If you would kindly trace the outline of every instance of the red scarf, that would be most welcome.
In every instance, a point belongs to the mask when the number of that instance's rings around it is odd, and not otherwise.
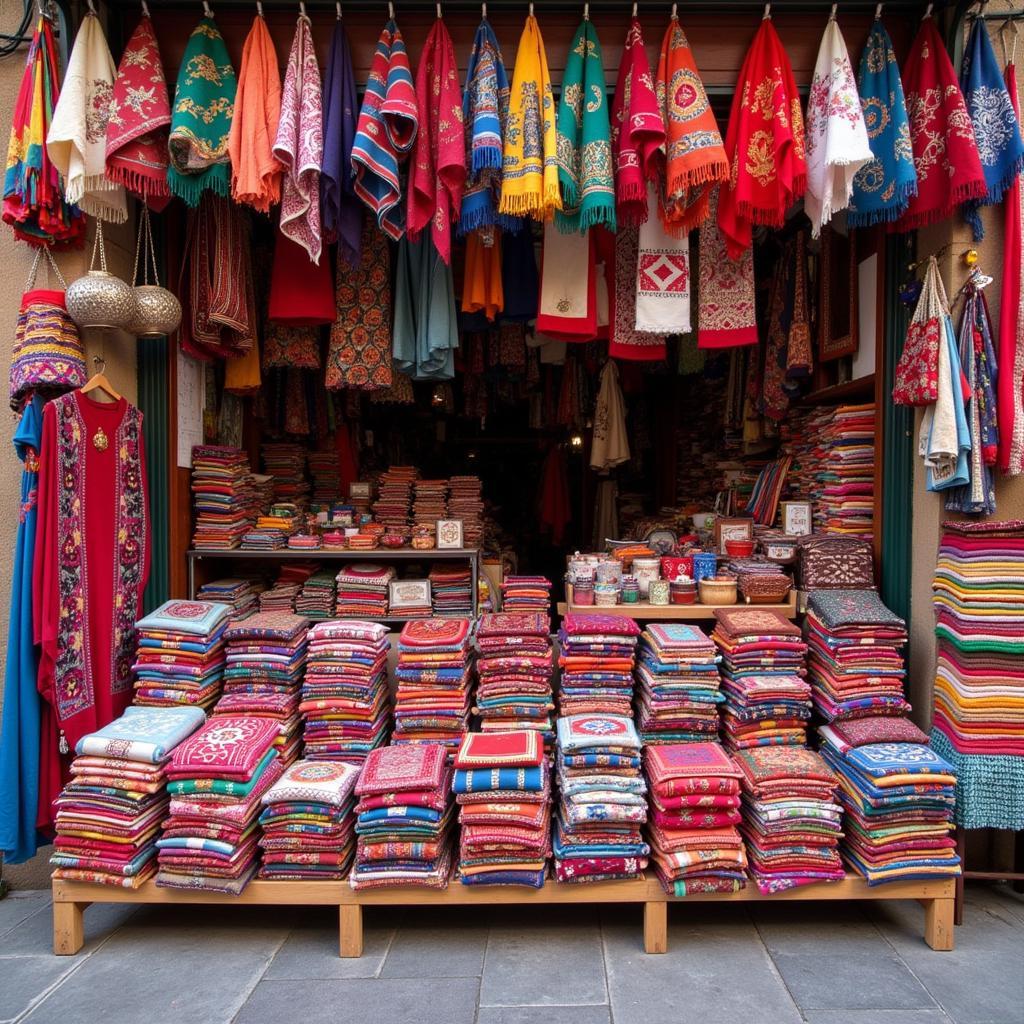
[[[407,229],[410,239],[415,241],[426,226],[431,225],[433,243],[446,264],[451,261],[451,222],[459,216],[466,177],[466,150],[458,67],[451,38],[442,20],[438,17],[428,36],[417,71],[416,90],[420,119],[411,175]]]
[[[752,224],[763,224],[777,228],[783,226],[786,210],[804,194],[806,181],[803,114],[790,62],[770,19],[765,18],[745,58],[732,104],[725,146],[731,169],[730,181],[722,186],[719,199],[718,224],[733,260],[752,244]]]
[[[655,174],[654,156],[664,142],[665,130],[643,41],[640,21],[634,16],[627,34],[613,102],[611,129],[616,188],[617,218],[619,225],[639,225],[646,220],[648,211],[646,181]]]
[[[912,196],[904,214],[892,229],[906,232],[951,216],[959,205],[969,199],[986,197],[987,189],[971,121],[953,67],[933,19],[927,16],[922,23],[903,70],[903,79],[918,186],[916,196]]]

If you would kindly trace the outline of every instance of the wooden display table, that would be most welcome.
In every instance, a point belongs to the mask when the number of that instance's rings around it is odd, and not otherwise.
[[[843,882],[803,886],[770,896],[762,896],[753,881],[740,893],[669,897],[654,877],[586,884],[561,884],[550,881],[540,890],[517,887],[466,887],[455,881],[444,891],[411,886],[355,892],[346,882],[302,881],[252,881],[238,897],[205,892],[160,888],[151,880],[135,890],[97,884],[52,880],[54,954],[73,955],[84,945],[83,912],[92,903],[320,906],[339,906],[339,952],[342,957],[360,957],[363,950],[363,906],[517,905],[638,903],[644,905],[644,948],[647,953],[665,953],[668,947],[667,914],[670,903],[877,900],[917,900],[925,910],[924,940],[933,950],[952,951],[955,879],[897,882],[871,888],[860,876],[849,874]]]
[[[698,604],[684,605],[652,605],[647,602],[614,605],[610,607],[582,606],[560,601],[557,605],[557,612],[561,617],[570,612],[582,614],[608,614],[626,617],[641,621],[689,621],[714,620],[717,608],[735,608],[766,610],[779,612],[790,620],[797,616],[797,596],[795,591],[791,591],[788,601],[780,604],[754,604],[740,603],[723,606],[715,606]]]

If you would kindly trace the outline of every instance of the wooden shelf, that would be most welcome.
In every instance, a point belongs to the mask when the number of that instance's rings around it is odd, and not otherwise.
[[[780,612],[788,618],[793,619],[797,614],[796,593],[792,590],[788,601],[781,604],[739,604],[723,606],[697,605],[661,605],[653,606],[646,602],[631,604],[622,604],[612,607],[584,606],[571,605],[566,602],[558,602],[557,607],[558,614],[563,616],[570,612],[582,614],[592,613],[617,615],[641,621],[690,621],[713,620],[717,608],[745,608]]]
[[[836,404],[850,401],[873,400],[875,393],[875,374],[870,374],[842,383],[819,389],[809,393],[798,400],[797,404],[803,406]]]
[[[252,550],[239,548],[218,550],[190,549],[186,553],[189,560],[218,559],[249,559],[269,561],[307,561],[312,560],[335,561],[419,561],[468,560],[479,556],[479,548],[442,549],[436,548],[424,550],[408,548],[395,548],[380,547],[366,551],[343,549],[305,549]]]

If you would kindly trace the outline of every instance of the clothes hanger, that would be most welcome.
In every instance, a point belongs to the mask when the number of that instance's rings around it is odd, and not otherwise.
[[[98,370],[80,390],[83,395],[98,389],[106,393],[110,398],[112,403],[120,401],[122,397],[109,381],[104,372],[105,368],[105,359],[101,356],[95,356],[93,361]]]

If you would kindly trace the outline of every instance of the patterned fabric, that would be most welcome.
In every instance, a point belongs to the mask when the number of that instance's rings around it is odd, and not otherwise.
[[[719,743],[713,742],[648,745],[644,751],[645,772],[652,787],[660,787],[662,783],[673,779],[740,778],[741,772]]]
[[[320,369],[320,329],[310,326],[288,326],[268,320],[265,322],[262,367],[264,371],[276,367],[292,367],[300,369]]]
[[[404,213],[401,207],[400,166],[415,143],[419,120],[418,106],[407,54],[402,36],[394,20],[390,20],[385,26],[378,41],[370,70],[352,149],[352,161],[355,167],[354,187],[356,194],[376,216],[379,226],[390,238],[397,240],[404,233]]]
[[[190,772],[197,771],[204,773],[216,772],[218,776],[229,777],[250,776],[261,763],[272,746],[279,732],[279,723],[273,720],[247,716],[215,716],[175,748],[168,770],[168,777],[187,777]]]
[[[764,18],[744,60],[730,113],[725,148],[731,167],[729,183],[722,186],[719,197],[718,223],[731,258],[738,259],[751,245],[753,224],[781,227],[790,206],[804,195],[806,180],[805,143],[803,115],[790,61],[769,18]]]
[[[456,769],[518,767],[540,766],[544,760],[544,748],[542,736],[538,731],[524,729],[503,733],[472,733],[465,736],[455,756],[454,764]]]
[[[987,188],[971,121],[951,63],[933,18],[925,17],[904,66],[902,77],[906,96],[918,189],[897,224],[897,231],[909,231],[951,216],[956,207],[967,200],[984,198]]]
[[[832,590],[810,592],[808,608],[822,624],[831,630],[854,625],[884,626],[905,629],[905,621],[887,608],[877,593],[871,590]]]
[[[26,397],[34,390],[69,390],[83,386],[87,380],[84,347],[76,326],[67,312],[63,291],[32,289],[23,294],[16,326],[10,372],[10,403],[12,409],[19,409]]]
[[[633,722],[630,718],[616,715],[602,715],[579,714],[559,717],[557,724],[558,742],[559,751],[565,754],[576,751],[586,751],[593,748],[618,747],[639,751],[641,746],[640,740]]]
[[[458,69],[453,43],[443,20],[437,18],[427,38],[416,74],[416,91],[420,112],[420,123],[410,176],[408,231],[410,240],[418,239],[423,230],[429,225],[434,246],[446,265],[451,263],[451,223],[459,218],[463,190],[466,178],[466,143],[459,88]]]
[[[159,764],[167,758],[175,747],[204,723],[207,718],[202,709],[194,707],[151,707],[129,706],[120,717],[100,729],[81,738],[76,745],[75,752],[78,756],[88,756],[100,758],[112,758],[145,764]]]
[[[636,306],[635,325],[637,330],[664,335],[684,334],[691,332],[689,240],[687,235],[674,233],[657,214],[657,190],[654,183],[648,182],[649,217],[639,229],[638,256],[636,267]]]
[[[471,625],[469,619],[459,619],[432,618],[424,620],[407,622],[402,629],[399,639],[401,649],[422,647],[427,648],[463,647],[469,637]]]
[[[550,618],[542,613],[533,613],[521,612],[517,613],[503,612],[482,615],[475,635],[480,638],[499,637],[548,636],[550,632]]]
[[[227,605],[205,601],[186,601],[178,599],[170,599],[138,621],[137,627],[142,630],[190,634],[200,637],[206,637],[216,629],[228,615],[230,610]]]
[[[800,627],[787,619],[779,612],[762,609],[746,609],[716,608],[715,615],[718,625],[729,637],[752,636],[788,636],[801,637]]]
[[[894,375],[893,403],[903,405],[928,405],[935,402],[938,397],[939,350],[944,341],[944,321],[949,313],[936,262],[933,256],[928,264],[923,285]]]
[[[444,778],[447,755],[445,746],[438,744],[408,745],[376,748],[368,754],[355,790],[357,796],[364,796],[393,792],[413,792],[439,789]]]
[[[359,776],[359,768],[354,765],[338,762],[302,760],[291,764],[278,780],[262,797],[262,804],[311,802],[340,808],[346,806]]]
[[[169,97],[157,41],[150,18],[144,15],[127,44],[119,64],[111,100],[105,147],[105,173],[107,178],[160,205],[171,196],[167,180],[167,130],[171,120]]]
[[[292,641],[306,633],[309,621],[300,615],[282,611],[261,611],[231,625],[225,632],[225,638],[229,643],[233,640],[249,640],[256,638],[268,640]]]
[[[613,358],[608,358],[602,371],[598,395],[595,407],[590,462],[591,468],[601,473],[629,461],[630,455],[629,439],[625,423],[625,404],[621,390],[617,365]]]
[[[838,747],[843,753],[847,749],[858,747],[870,743],[909,743],[926,744],[929,737],[908,719],[899,717],[877,716],[832,722],[827,728],[841,741]]]
[[[615,187],[612,166],[609,117],[605,94],[605,80],[600,44],[593,23],[584,18],[577,30],[570,47],[563,78],[557,121],[557,158],[561,208],[554,219],[560,231],[586,231],[592,226],[600,224],[615,232]]]
[[[637,328],[638,312],[639,228],[635,226],[623,226],[616,234],[614,240],[615,263],[614,268],[614,290],[612,302],[609,355],[615,358],[650,361],[664,359],[666,355],[665,338],[663,333],[648,332]],[[656,286],[659,282],[656,276],[646,283]]]

